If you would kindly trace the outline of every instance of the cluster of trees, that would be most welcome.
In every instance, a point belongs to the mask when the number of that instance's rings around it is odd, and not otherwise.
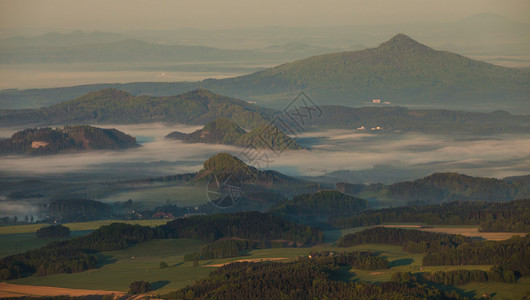
[[[0,278],[6,280],[24,277],[37,273],[42,276],[55,274],[80,272],[95,267],[97,262],[96,256],[90,253],[105,251],[123,249],[130,245],[151,239],[155,237],[156,229],[151,228],[138,225],[132,225],[120,223],[112,223],[114,224],[104,226],[88,235],[65,241],[59,241],[50,243],[43,247],[35,250],[31,250],[21,254],[9,256],[0,260]]]
[[[429,266],[442,265],[470,265],[493,264],[492,271],[498,274],[498,278],[503,278],[507,272],[509,277],[512,271],[517,277],[530,275],[530,235],[528,234],[524,237],[515,236],[508,240],[502,241],[476,241],[464,243],[456,247],[441,249],[438,251],[428,251],[423,258],[423,265]]]
[[[143,281],[135,281],[131,283],[129,289],[129,294],[141,294],[146,293],[152,290],[151,285],[149,282]]]
[[[80,272],[95,267],[97,260],[93,253],[97,252],[123,249],[135,244],[157,238],[193,238],[212,242],[222,237],[238,237],[255,241],[262,241],[284,240],[307,244],[321,242],[323,237],[322,231],[306,226],[298,225],[274,216],[258,212],[244,212],[242,213],[197,216],[175,220],[164,225],[153,228],[145,226],[115,223],[101,227],[88,235],[65,241],[53,242],[39,249],[28,251],[22,254],[9,256],[0,260],[0,279],[6,280],[28,276],[35,273],[46,275],[62,273]],[[233,249],[233,242],[227,242],[226,246],[222,243],[205,249],[205,254],[214,256],[230,254]]]
[[[360,215],[349,218],[338,219],[334,220],[334,226],[341,228],[348,228],[366,226],[372,226],[387,223],[422,223],[436,225],[479,225],[479,231],[493,231],[530,232],[530,199],[522,199],[508,202],[454,202],[439,204],[420,206],[412,206],[366,211]]]
[[[461,235],[426,232],[417,230],[381,227],[375,227],[351,234],[348,234],[340,238],[337,242],[338,247],[349,247],[361,244],[368,244],[372,243],[379,244],[386,244],[402,246],[406,250],[410,248],[415,252],[424,252],[428,250],[438,250],[444,248],[453,248],[472,240],[468,237],[465,237]]]
[[[340,266],[351,266],[356,269],[367,270],[373,270],[384,269],[388,268],[389,264],[388,260],[386,258],[378,256],[373,252],[360,251],[347,252],[339,253],[326,251],[322,252],[315,252],[311,251],[308,258],[300,258],[300,260],[308,260],[315,261],[319,264],[332,264]]]
[[[70,236],[70,229],[60,224],[56,225],[53,225],[41,228],[36,231],[36,236],[40,238],[51,238],[66,237]]]
[[[80,272],[96,266],[97,260],[95,256],[86,253],[78,249],[68,246],[68,242],[54,242],[42,248],[28,251],[22,254],[14,255],[6,257],[0,260],[0,280],[7,280],[29,276],[35,273],[42,276],[54,274]]]
[[[222,237],[235,237],[257,241],[287,240],[305,244],[313,244],[322,242],[323,238],[323,231],[314,228],[293,223],[273,215],[257,212],[241,212],[230,214],[220,214],[197,216],[175,220],[159,227],[167,234],[169,238],[193,238],[212,242]]]
[[[43,207],[46,213],[51,219],[56,218],[61,218],[63,222],[73,222],[88,221],[108,218],[113,215],[113,208],[108,204],[97,201],[84,199],[61,199],[59,200],[55,200],[47,204]]]
[[[415,282],[387,282],[379,284],[360,282],[351,282],[335,281],[330,279],[334,272],[340,266],[332,261],[320,261],[316,259],[303,259],[292,262],[284,263],[271,262],[267,263],[259,263],[239,262],[226,265],[211,273],[208,279],[198,281],[193,285],[160,297],[167,299],[301,299],[431,299],[438,298],[457,299],[451,295],[446,295],[437,288]]]
[[[387,192],[388,196],[414,203],[422,203],[426,204],[444,201],[485,201],[489,202],[494,201],[508,201],[523,196],[526,192],[526,188],[522,185],[493,178],[473,177],[456,173],[436,173],[429,176],[410,182],[403,182],[392,184],[387,187]]]
[[[242,251],[252,249],[256,249],[258,243],[255,243],[248,240],[241,240],[231,239],[229,240],[225,240],[217,241],[213,243],[201,247],[200,253],[198,252],[189,253],[184,256],[184,261],[190,261],[206,259],[215,259],[222,258],[235,257],[240,256]]]
[[[339,246],[347,247],[360,244],[373,243],[400,245],[406,250],[412,252],[425,253],[422,264],[426,266],[451,265],[494,265],[486,275],[487,280],[503,280],[510,283],[522,276],[530,276],[530,233],[523,237],[515,236],[508,240],[502,241],[493,241],[473,240],[462,236],[402,229],[376,227],[342,237],[338,242]],[[480,275],[473,273],[471,277]],[[448,274],[452,277],[457,275]]]
[[[368,205],[366,200],[347,195],[337,191],[321,191],[311,194],[304,194],[296,196],[292,199],[272,208],[269,213],[300,223],[314,225],[320,222],[328,222],[329,218],[345,217],[358,214],[366,209]]]
[[[397,272],[392,275],[391,280],[398,282],[416,281],[446,285],[451,286],[465,284],[469,282],[476,282],[499,281],[510,283],[514,283],[517,279],[516,273],[512,271],[507,271],[502,274],[500,274],[494,270],[485,271],[481,270],[474,270],[458,269],[460,270],[441,271],[437,271],[433,273],[429,272],[414,273],[408,272]]]

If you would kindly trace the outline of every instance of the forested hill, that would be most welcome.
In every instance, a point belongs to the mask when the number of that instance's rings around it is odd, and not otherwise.
[[[154,122],[160,121],[187,124],[204,124],[220,117],[225,117],[246,128],[252,128],[266,123],[273,111],[250,104],[240,100],[214,94],[206,90],[196,90],[176,96],[166,97],[135,96],[127,92],[111,88],[85,94],[77,99],[38,109],[14,110],[6,110],[0,111],[0,125],[37,125],[44,124],[48,125],[57,124],[80,124],[109,122],[116,123],[131,123]]]
[[[363,192],[378,193],[386,198],[390,198],[396,201],[409,204],[427,204],[454,201],[478,201],[497,202],[508,201],[530,197],[530,190],[527,183],[516,181],[512,182],[493,178],[478,177],[474,177],[456,173],[437,173],[412,181],[400,182],[388,185],[378,184],[365,185],[361,184],[337,183],[336,187],[340,191],[347,194],[356,195]]]
[[[154,83],[138,83],[79,86],[69,88],[16,91],[12,90],[0,92],[0,101],[29,101],[41,104],[78,97],[84,93],[107,87],[112,87],[125,90],[136,95],[145,94],[164,96],[176,94],[199,88],[207,89],[217,93],[243,99],[253,99],[257,96],[272,101],[291,101],[299,90],[304,90],[327,104],[335,104],[357,106],[373,99],[380,99],[391,102],[396,105],[432,105],[440,107],[449,105],[465,109],[478,108],[484,109],[489,108],[517,111],[524,109],[526,114],[530,96],[530,72],[516,69],[502,67],[470,59],[451,52],[434,50],[418,42],[403,34],[399,34],[377,47],[365,50],[334,53],[315,56],[285,64],[248,75],[224,79],[211,79],[198,82]]]
[[[473,202],[454,202],[439,204],[419,206],[407,206],[364,211],[361,215],[339,219],[334,222],[335,226],[339,228],[347,228],[397,223],[419,223],[431,225],[479,225],[479,231],[488,232],[530,232],[530,199],[522,199],[509,202],[485,202],[481,201]]]
[[[362,132],[368,131],[372,128],[381,127],[380,132],[417,132],[437,134],[453,134],[457,133],[478,134],[513,133],[529,134],[530,130],[530,115],[513,115],[504,111],[496,111],[488,113],[464,111],[437,109],[412,109],[403,107],[383,105],[377,106],[368,106],[356,108],[343,106],[325,105],[320,107],[323,112],[319,117],[308,120],[308,126],[315,128],[335,128],[352,129],[365,128]]]
[[[247,132],[235,123],[225,118],[219,118],[207,124],[203,128],[189,134],[187,134],[175,131],[167,135],[165,138],[182,140],[187,142],[196,143],[205,143],[235,145],[260,149],[266,149],[276,151],[303,149],[296,141],[278,129],[273,124],[259,126],[251,131]]]
[[[308,183],[308,182],[294,178],[272,170],[261,171],[252,166],[246,164],[238,158],[227,153],[220,153],[213,156],[204,162],[203,167],[197,174],[194,180],[199,182],[204,181],[209,181],[214,175],[221,182],[230,179],[229,183],[235,183],[240,184],[245,183],[260,184],[272,187],[273,184],[294,184],[292,185]]]
[[[368,208],[368,204],[366,200],[343,194],[337,191],[321,191],[311,194],[305,194],[299,195],[287,201],[272,208],[269,213],[298,223],[323,226],[331,218],[344,218],[354,216],[359,214]]]
[[[510,183],[499,179],[480,177],[474,177],[456,173],[436,173],[429,176],[410,182],[406,182],[396,183],[389,186],[388,191],[389,196],[401,199],[406,199],[410,202],[430,202],[429,199],[433,202],[448,200],[471,200],[494,201],[505,201],[528,196],[528,191],[523,185],[516,183]]]
[[[125,149],[138,146],[135,138],[128,135],[115,129],[105,129],[83,125],[76,126],[67,126],[59,128],[40,128],[28,129],[14,133],[10,139],[0,141],[0,155],[4,154],[54,154],[62,152],[74,152],[92,150],[116,150]]]
[[[434,50],[418,42],[403,34],[399,34],[377,47],[359,51],[335,53],[311,57],[245,76],[208,82],[207,88],[217,92],[238,96],[262,95],[288,92],[303,89],[317,99],[326,99],[328,104],[358,104],[375,99],[385,99],[394,103],[419,104],[451,104],[473,106],[481,106],[485,103],[498,103],[501,98],[505,105],[514,107],[527,105],[530,100],[530,72],[501,67],[467,58],[454,53]]]

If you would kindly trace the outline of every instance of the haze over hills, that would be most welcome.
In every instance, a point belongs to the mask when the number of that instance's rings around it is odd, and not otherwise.
[[[224,118],[227,122],[216,122],[209,125],[213,128],[207,128],[190,135],[174,133],[167,137],[196,142],[231,144],[246,146],[252,144],[256,147],[267,148],[276,143],[287,145],[289,149],[302,149],[286,135],[292,133],[273,130],[274,127],[267,126],[275,116],[282,116],[282,112],[262,107],[236,99],[215,94],[206,90],[196,90],[176,96],[166,97],[135,96],[124,91],[108,88],[81,96],[77,99],[38,109],[0,110],[0,126],[46,126],[60,124],[85,124],[106,123],[125,124],[159,122],[165,122],[198,125],[207,124],[219,118]],[[306,120],[306,129],[353,129],[361,132],[417,132],[441,134],[451,133],[468,134],[529,133],[530,116],[520,116],[501,111],[485,113],[444,110],[424,110],[384,105],[357,108],[325,105],[319,107],[322,112],[321,116]],[[205,130],[211,133],[203,136]],[[250,131],[243,135],[244,130]],[[289,123],[290,119],[284,118]]]
[[[268,116],[274,111],[252,105],[240,100],[214,94],[205,90],[195,90],[178,96],[164,97],[135,96],[126,92],[110,88],[86,94],[74,100],[39,109],[29,110],[1,111],[2,118],[0,124],[5,126],[21,124],[70,124],[107,122],[126,123],[159,122],[159,121],[189,124],[203,124],[219,117],[226,117],[247,128],[252,128],[261,124],[265,124]]]
[[[498,106],[500,100],[506,108],[524,107],[528,104],[530,91],[530,73],[514,69],[505,68],[469,59],[453,53],[435,50],[417,42],[405,35],[399,34],[378,47],[359,51],[336,53],[312,57],[286,64],[245,76],[220,80],[209,80],[204,82],[212,91],[237,95],[241,97],[255,97],[259,95],[285,94],[302,89],[309,92],[314,98],[326,103],[357,105],[375,98],[390,101],[395,104],[412,105],[464,106],[482,108],[486,105]],[[246,90],[234,88],[239,86]]]
[[[396,105],[414,105],[436,107],[451,107],[478,110],[490,110],[501,109],[520,112],[527,109],[530,95],[530,72],[501,67],[477,61],[449,52],[435,50],[416,41],[403,34],[399,34],[378,47],[365,50],[335,53],[311,57],[243,76],[216,80],[212,79],[199,82],[113,84],[72,87],[71,88],[17,91],[4,91],[0,93],[0,102],[21,100],[41,103],[51,103],[76,97],[91,89],[97,90],[103,87],[115,87],[136,94],[162,95],[166,96],[199,88],[205,88],[214,92],[243,99],[258,99],[263,105],[281,107],[294,98],[298,90],[305,90],[320,104],[360,105],[374,99],[382,99]],[[62,95],[49,102],[50,99],[59,93]]]

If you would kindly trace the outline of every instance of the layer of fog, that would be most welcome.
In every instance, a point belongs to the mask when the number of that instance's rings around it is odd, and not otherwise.
[[[4,175],[18,175],[45,176],[52,174],[82,173],[103,175],[110,174],[120,180],[134,173],[136,177],[145,177],[198,171],[206,159],[220,152],[228,152],[257,167],[277,170],[293,176],[321,176],[335,171],[348,170],[381,170],[381,177],[385,171],[381,166],[400,170],[420,170],[422,175],[437,172],[457,172],[475,176],[482,176],[499,178],[530,173],[530,135],[506,135],[491,137],[476,138],[426,135],[415,134],[387,135],[360,134],[353,130],[333,130],[318,132],[308,132],[296,137],[299,142],[311,150],[287,151],[278,154],[264,150],[262,160],[251,160],[244,155],[242,148],[232,146],[203,144],[191,144],[163,138],[171,131],[191,132],[201,127],[197,126],[173,125],[156,123],[135,125],[98,125],[104,128],[116,128],[134,136],[143,143],[141,147],[124,151],[99,151],[84,153],[33,157],[23,156],[10,156],[0,158],[0,173]],[[404,172],[400,180],[410,179],[410,175]],[[373,175],[367,182],[377,182],[377,175]]]

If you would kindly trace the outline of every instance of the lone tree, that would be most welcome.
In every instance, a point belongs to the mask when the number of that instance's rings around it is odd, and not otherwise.
[[[43,227],[36,231],[36,236],[40,238],[51,238],[66,237],[70,236],[70,232],[69,228],[59,224],[57,225],[52,225],[47,227]]]
[[[145,293],[151,291],[151,286],[149,282],[143,281],[135,281],[130,284],[130,288],[129,293],[132,294],[140,294]]]

